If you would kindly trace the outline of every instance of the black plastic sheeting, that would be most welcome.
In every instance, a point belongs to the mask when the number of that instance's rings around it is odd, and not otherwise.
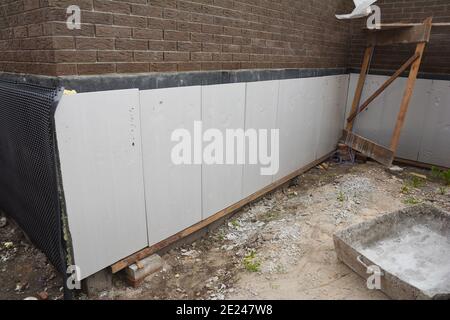
[[[35,85],[14,83],[0,80],[0,208],[17,222],[34,244],[42,250],[58,271],[65,275],[67,267],[64,237],[63,239],[61,204],[58,186],[57,151],[54,118],[54,114],[61,95],[61,89],[55,88],[47,88]]]

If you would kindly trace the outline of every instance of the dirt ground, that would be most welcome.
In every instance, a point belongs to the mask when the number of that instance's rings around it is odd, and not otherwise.
[[[57,273],[44,254],[33,246],[18,226],[10,220],[0,214],[0,300],[23,299],[29,297],[41,297],[47,300],[47,296],[52,299],[63,299],[62,285],[63,284],[61,276]]]
[[[138,288],[129,287],[121,274],[114,276],[114,288],[99,295],[97,299],[323,299],[388,299],[381,292],[367,290],[365,281],[337,260],[334,250],[332,236],[334,232],[352,225],[401,208],[423,202],[428,202],[450,211],[450,191],[428,171],[404,167],[403,172],[394,173],[375,163],[369,162],[365,164],[350,165],[329,163],[324,167],[312,169],[287,186],[244,208],[230,219],[228,223],[192,244],[171,251],[163,256],[166,265],[162,271],[151,276]],[[50,299],[61,299],[61,282],[41,253],[34,249],[17,229],[12,233],[8,224],[0,230],[0,299],[16,299],[47,290]],[[17,285],[26,282],[29,286],[17,291]],[[5,242],[13,242],[12,248],[5,248]],[[15,269],[18,265],[27,270],[19,272]],[[411,173],[428,176],[425,180]],[[78,298],[87,299],[82,293]]]

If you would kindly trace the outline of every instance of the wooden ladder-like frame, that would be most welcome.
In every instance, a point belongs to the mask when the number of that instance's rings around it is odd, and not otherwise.
[[[355,94],[350,115],[347,120],[347,126],[344,132],[344,140],[346,145],[372,159],[386,166],[391,166],[394,160],[400,139],[400,135],[403,128],[420,67],[426,45],[429,41],[432,27],[432,17],[425,20],[422,24],[400,25],[387,29],[378,30],[370,33]],[[400,76],[405,72],[410,67],[409,75],[392,138],[390,147],[387,148],[367,139],[357,135],[352,132],[356,117],[363,111],[388,87]],[[384,46],[398,44],[409,44],[412,43],[417,43],[415,54],[404,63],[390,78],[361,105],[360,103],[371,60],[376,46]]]

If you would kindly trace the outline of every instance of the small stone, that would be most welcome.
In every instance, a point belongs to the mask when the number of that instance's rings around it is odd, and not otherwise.
[[[5,248],[8,249],[13,248],[14,245],[13,242],[5,242],[4,245]]]
[[[47,292],[43,291],[41,292],[39,292],[38,295],[39,299],[42,300],[48,300],[49,294]]]
[[[7,225],[7,221],[6,217],[0,217],[0,228],[2,228],[6,226]]]
[[[393,166],[389,168],[389,171],[393,173],[401,173],[405,170],[404,169],[398,166]]]

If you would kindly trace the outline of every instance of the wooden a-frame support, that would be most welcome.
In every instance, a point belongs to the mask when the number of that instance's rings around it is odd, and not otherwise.
[[[392,165],[399,144],[401,132],[403,128],[420,67],[426,45],[429,41],[432,27],[432,17],[425,19],[424,24],[411,25],[400,28],[376,31],[370,34],[365,52],[362,66],[350,114],[347,120],[347,126],[344,132],[344,140],[347,145],[353,149],[387,166]],[[397,120],[392,137],[390,147],[387,148],[367,139],[357,135],[352,132],[356,117],[369,106],[369,104],[373,101],[400,76],[405,72],[410,67],[409,75]],[[361,105],[360,104],[365,82],[368,72],[375,47],[396,44],[408,44],[411,43],[417,43],[415,54],[404,63],[384,84]]]

